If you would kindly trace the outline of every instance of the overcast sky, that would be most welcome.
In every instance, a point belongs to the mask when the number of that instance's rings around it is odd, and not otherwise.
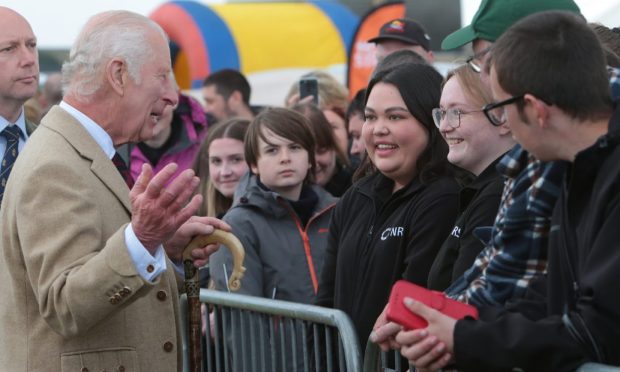
[[[104,10],[119,9],[131,10],[148,16],[155,8],[168,1],[154,0],[55,0],[51,1],[31,0],[3,0],[2,5],[14,9],[24,16],[31,24],[38,39],[40,48],[69,48],[76,36],[78,31],[90,16]],[[609,27],[620,26],[620,16],[610,18],[608,12],[612,8],[619,12],[618,0],[576,0],[586,18],[590,21],[600,21]],[[468,24],[480,4],[480,0],[461,0],[464,9],[462,14],[463,22]],[[225,3],[225,0],[200,1],[206,3]],[[606,19],[611,19],[619,24],[607,24]]]

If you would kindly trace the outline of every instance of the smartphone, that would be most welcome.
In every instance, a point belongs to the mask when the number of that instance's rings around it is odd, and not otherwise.
[[[437,310],[455,319],[460,319],[467,317],[478,318],[478,312],[476,308],[470,305],[450,299],[443,292],[433,291],[404,280],[399,280],[393,286],[391,292],[386,316],[389,321],[395,322],[403,326],[407,329],[415,329],[426,328],[428,325],[427,321],[413,313],[404,305],[403,301],[405,297],[409,297]]]
[[[308,77],[306,78],[302,78],[299,82],[299,86],[300,100],[308,96],[313,96],[312,103],[318,106],[318,82],[316,78],[312,77]]]

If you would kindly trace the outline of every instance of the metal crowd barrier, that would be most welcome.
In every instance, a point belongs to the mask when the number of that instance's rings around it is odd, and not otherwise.
[[[200,301],[210,307],[213,314],[213,322],[207,317],[207,329],[214,328],[212,336],[203,338],[203,372],[218,371],[340,371],[361,372],[361,356],[356,334],[350,319],[343,311],[309,305],[202,289],[200,293]],[[187,300],[185,294],[181,299],[181,330],[183,342],[183,371],[189,371],[187,347]]]
[[[594,363],[587,363],[583,365],[576,371],[579,372],[619,372],[620,368],[612,366]]]
[[[405,371],[414,372],[415,368],[407,365],[398,351],[382,352],[377,345],[369,341],[366,346],[364,359],[362,364],[360,350],[354,328],[348,316],[342,311],[315,306],[202,289],[200,293],[200,301],[210,306],[214,314],[213,337],[204,337],[202,372],[223,371],[333,371],[348,372]],[[184,294],[181,299],[181,329],[183,344],[183,371],[189,371],[187,344],[187,300]],[[620,368],[596,363],[585,363],[576,372],[620,372]],[[207,319],[207,330],[211,327],[209,316]]]
[[[396,372],[394,371],[403,372],[401,371],[415,372],[415,368],[412,366],[407,366],[406,361],[397,350],[391,350],[388,352],[382,352],[378,345],[368,340],[365,350],[364,356],[363,367],[363,372],[374,372],[378,371],[387,372]]]
[[[405,371],[402,367],[403,363],[400,353],[393,350],[389,352],[382,352],[380,348],[369,340],[366,346],[363,367],[363,372],[368,372],[383,371],[387,372],[400,371]],[[620,372],[620,368],[612,366],[594,363],[587,363],[578,368],[576,372]],[[408,372],[415,372],[415,368],[413,366],[409,366]]]

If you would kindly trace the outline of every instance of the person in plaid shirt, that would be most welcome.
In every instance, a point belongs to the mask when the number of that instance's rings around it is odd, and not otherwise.
[[[565,169],[565,163],[557,162],[542,162],[537,160],[520,146],[516,145],[500,162],[497,167],[499,172],[507,178],[499,210],[486,247],[477,257],[472,267],[445,291],[447,295],[460,301],[476,305],[493,305],[502,306],[508,299],[522,297],[530,281],[545,272],[546,266],[548,233],[550,228],[550,218],[560,190],[560,185]]]
[[[542,162],[537,160],[518,144],[498,163],[498,169],[507,179],[499,209],[487,246],[479,255],[471,268],[445,291],[448,296],[475,306],[488,305],[502,306],[507,300],[523,297],[530,281],[546,272],[547,241],[553,209],[560,192],[560,186],[566,164],[562,162]],[[612,100],[616,103],[620,101],[620,69],[608,67]],[[479,230],[482,236],[485,232],[484,228]]]

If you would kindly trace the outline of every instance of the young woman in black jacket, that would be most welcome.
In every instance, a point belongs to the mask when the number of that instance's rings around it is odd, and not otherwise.
[[[349,315],[355,326],[362,350],[374,325],[386,304],[392,284],[400,278],[425,286],[429,270],[439,248],[454,224],[457,212],[459,186],[452,175],[446,156],[449,149],[432,120],[432,109],[439,105],[442,77],[430,65],[406,64],[380,72],[370,81],[367,91],[362,137],[374,171],[352,186],[337,205],[330,224],[328,246],[317,298],[318,305],[341,309]]]

